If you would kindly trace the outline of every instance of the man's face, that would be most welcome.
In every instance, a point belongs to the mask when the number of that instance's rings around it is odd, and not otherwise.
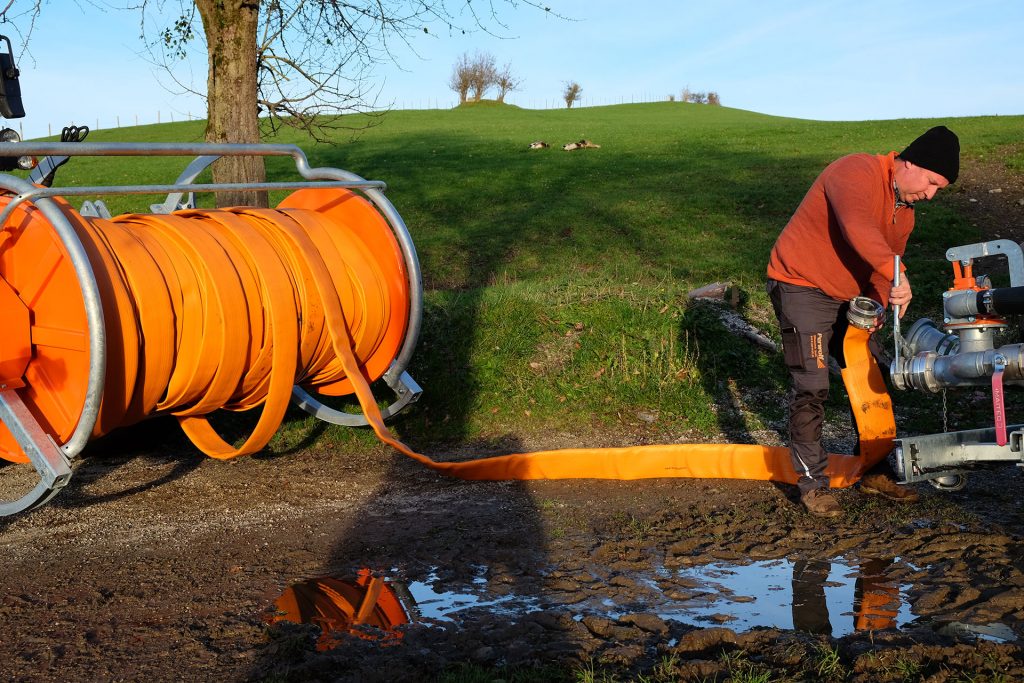
[[[914,203],[921,200],[930,200],[938,190],[944,188],[949,184],[946,178],[939,174],[902,159],[897,159],[894,176],[896,184],[899,189],[902,200],[909,203]]]

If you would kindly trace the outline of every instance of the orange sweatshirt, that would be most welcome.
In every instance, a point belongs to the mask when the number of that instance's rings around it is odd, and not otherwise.
[[[911,207],[896,207],[893,180],[896,152],[885,155],[853,154],[834,161],[817,178],[771,250],[767,272],[768,278],[796,285],[815,288],[838,300],[848,300],[859,295],[869,296],[887,306],[891,287],[894,255],[902,256],[914,224],[914,213]]]

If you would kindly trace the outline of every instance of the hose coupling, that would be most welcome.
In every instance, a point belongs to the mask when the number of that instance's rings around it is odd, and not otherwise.
[[[884,308],[880,303],[869,297],[862,296],[858,296],[850,300],[847,315],[848,322],[855,327],[862,329],[869,330],[877,328],[881,325],[884,319]]]

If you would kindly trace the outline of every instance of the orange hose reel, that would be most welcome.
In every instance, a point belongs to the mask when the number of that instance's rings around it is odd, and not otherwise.
[[[106,380],[94,437],[154,415],[174,414],[199,448],[213,457],[225,458],[255,452],[266,444],[281,422],[295,383],[331,395],[351,393],[351,383],[334,355],[321,301],[325,282],[334,288],[351,324],[347,329],[362,373],[372,381],[385,373],[403,343],[408,315],[408,280],[400,249],[385,220],[363,199],[340,188],[296,191],[275,210],[241,209],[178,212],[172,215],[125,215],[109,220],[82,217],[65,204],[61,205],[92,261],[103,303],[107,350]],[[5,321],[32,318],[32,325],[17,323],[8,341],[15,351],[5,365],[19,368],[29,336],[33,353],[24,370],[23,399],[44,430],[61,443],[71,437],[84,399],[89,358],[84,303],[65,252],[40,211],[19,208],[0,256],[0,313]],[[226,444],[210,428],[204,416],[217,409],[245,410],[262,405],[264,411],[253,435],[238,449]],[[17,462],[27,461],[7,429],[0,425],[0,457]]]

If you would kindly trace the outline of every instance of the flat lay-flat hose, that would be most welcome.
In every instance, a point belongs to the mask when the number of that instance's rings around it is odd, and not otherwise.
[[[195,446],[212,457],[224,459],[259,451],[278,430],[295,384],[329,395],[355,394],[378,438],[429,468],[457,478],[483,480],[584,478],[629,479],[664,477],[757,479],[796,483],[788,448],[724,444],[681,444],[599,449],[568,449],[486,458],[465,462],[437,462],[408,448],[388,431],[368,384],[385,373],[402,345],[409,308],[408,280],[400,251],[387,223],[368,202],[345,190],[319,189],[294,192],[276,209],[187,210],[168,215],[124,215],[109,220],[82,217],[64,203],[62,207],[86,249],[99,286],[106,325],[108,363],[102,402],[93,437],[158,414],[174,414]],[[0,235],[0,275],[31,311],[32,358],[24,372],[25,386],[17,391],[46,431],[59,443],[73,432],[84,396],[88,357],[87,330],[81,297],[61,245],[37,210],[18,207]],[[843,373],[861,440],[860,457],[831,455],[828,472],[834,487],[848,486],[888,453],[896,431],[891,406],[880,372],[867,350],[868,333],[851,327],[844,342],[847,365]],[[218,408],[240,411],[263,406],[253,433],[238,447],[223,441],[205,417]],[[0,424],[0,457],[22,463],[26,460],[5,428]]]

